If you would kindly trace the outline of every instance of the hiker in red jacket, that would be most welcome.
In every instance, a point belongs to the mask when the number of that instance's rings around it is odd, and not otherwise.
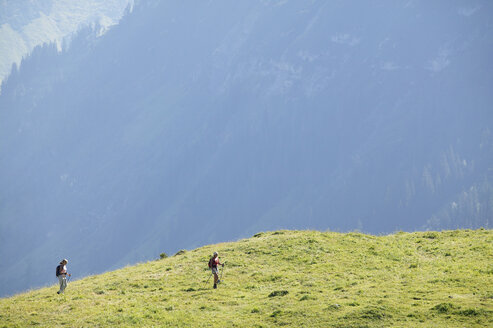
[[[214,284],[213,288],[215,289],[217,288],[217,284],[221,281],[219,279],[217,266],[219,265],[224,266],[224,264],[220,263],[217,252],[214,252],[213,256],[210,258],[209,263],[209,268],[211,269],[214,276]]]

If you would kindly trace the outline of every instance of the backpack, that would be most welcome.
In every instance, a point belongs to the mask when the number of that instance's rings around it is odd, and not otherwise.
[[[208,264],[209,268],[211,269],[215,266],[214,263],[215,265],[214,261],[214,257],[211,257]]]
[[[56,268],[56,276],[58,277],[61,273],[60,272],[62,268],[61,264],[60,266],[59,264]]]

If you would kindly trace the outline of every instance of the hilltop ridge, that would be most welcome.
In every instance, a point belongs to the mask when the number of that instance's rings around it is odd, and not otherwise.
[[[44,327],[133,326],[220,327],[272,327],[276,326],[309,327],[481,327],[493,324],[493,267],[491,259],[493,252],[493,231],[481,229],[434,232],[397,233],[385,236],[373,236],[355,232],[349,233],[306,231],[279,231],[259,233],[248,239],[206,246],[190,251],[181,251],[176,255],[71,282],[64,295],[56,295],[57,286],[47,287],[0,300],[0,327],[40,326]],[[222,260],[227,262],[223,272],[223,282],[217,290],[213,290],[206,262],[213,251],[218,251]]]

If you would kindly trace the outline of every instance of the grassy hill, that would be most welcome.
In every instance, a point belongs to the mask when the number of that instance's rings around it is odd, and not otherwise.
[[[358,233],[345,233],[306,231],[278,231],[257,234],[251,238],[238,241],[207,246],[170,257],[71,282],[64,295],[56,295],[57,285],[0,300],[0,327],[42,326],[47,327],[138,326],[203,327],[274,327],[281,326],[304,327],[476,327],[493,326],[493,230],[400,233],[386,236],[375,236]],[[207,262],[214,249],[218,251],[222,260],[226,261],[222,283],[217,290],[212,290],[212,279],[205,285],[208,277]]]

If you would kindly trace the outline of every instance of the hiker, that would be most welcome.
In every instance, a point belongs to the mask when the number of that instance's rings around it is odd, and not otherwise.
[[[220,283],[217,266],[219,265],[224,266],[224,262],[223,264],[220,263],[217,252],[214,252],[212,257],[210,258],[209,263],[209,268],[212,270],[212,274],[214,275],[214,284],[213,288],[215,289],[217,288],[217,284]]]
[[[59,281],[60,287],[59,291],[56,293],[59,294],[64,293],[64,291],[67,286],[67,274],[69,277],[72,275],[67,273],[67,269],[66,264],[67,266],[68,260],[64,258],[56,268],[56,275]]]

